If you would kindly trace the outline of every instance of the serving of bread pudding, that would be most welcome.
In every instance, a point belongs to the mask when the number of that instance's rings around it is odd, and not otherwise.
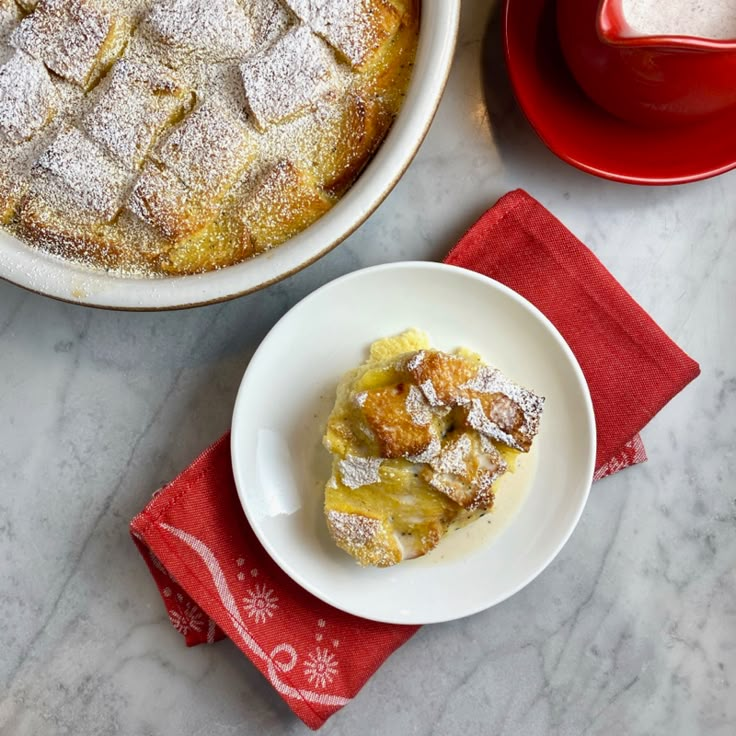
[[[420,556],[434,549],[451,527],[469,523],[493,508],[496,481],[514,468],[518,454],[528,452],[537,433],[545,399],[514,383],[467,348],[448,353],[431,349],[427,335],[414,329],[400,335],[379,340],[371,346],[369,360],[345,376],[338,386],[336,402],[327,423],[323,443],[333,456],[332,473],[325,490],[325,517],[333,540],[361,564],[383,567]]]

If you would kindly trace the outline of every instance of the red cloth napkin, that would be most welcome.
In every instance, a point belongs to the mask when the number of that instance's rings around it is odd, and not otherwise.
[[[415,633],[417,627],[378,624],[337,611],[300,588],[273,563],[247,524],[238,500],[231,470],[228,434],[203,453],[187,470],[160,491],[131,525],[131,533],[159,589],[171,621],[190,646],[228,637],[249,657],[298,716],[314,729],[350,701],[389,655]],[[699,368],[651,320],[584,245],[536,201],[520,190],[506,195],[473,226],[447,258],[448,263],[476,270],[503,282],[535,304],[558,327],[576,355],[588,380],[596,413],[598,441],[597,478],[646,459],[638,431],[699,372]]]
[[[521,189],[506,195],[475,224],[450,253],[445,262],[482,273],[505,284],[531,302],[554,323],[576,356],[587,380],[595,411],[597,430],[596,479],[647,459],[638,433],[668,401],[699,375],[700,369],[656,324],[612,276],[590,250],[544,207]]]

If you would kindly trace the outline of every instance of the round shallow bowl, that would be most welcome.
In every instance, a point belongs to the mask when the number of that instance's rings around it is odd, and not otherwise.
[[[298,304],[277,323],[256,352],[245,373],[234,408],[231,437],[234,478],[248,522],[271,557],[295,581],[323,601],[352,614],[379,621],[412,624],[436,622],[464,617],[499,603],[529,583],[553,560],[572,532],[582,512],[592,480],[595,451],[594,415],[585,379],[571,351],[553,325],[533,306],[503,285],[470,271],[440,264],[407,262],[364,269],[329,283]],[[375,340],[413,327],[427,331],[436,347],[447,350],[463,345],[476,351],[511,378],[547,397],[540,430],[534,444],[535,461],[526,475],[512,516],[496,521],[493,512],[463,530],[452,532],[427,556],[384,569],[362,568],[331,541],[323,515],[323,491],[330,474],[331,458],[320,442],[341,376],[366,358],[368,345]]]
[[[593,102],[580,88],[567,67],[558,40],[555,0],[505,0],[504,19],[504,40],[507,64],[513,89],[521,108],[538,135],[551,151],[568,163],[584,171],[608,179],[634,184],[663,185],[686,183],[717,175],[736,167],[736,106],[696,123],[657,128],[636,125],[614,116]]]
[[[460,0],[423,0],[419,44],[413,77],[402,110],[377,153],[355,184],[335,207],[307,230],[267,254],[221,270],[200,275],[151,279],[119,278],[100,271],[93,271],[29,248],[0,230],[0,277],[31,290],[64,300],[93,306],[134,310],[148,310],[182,308],[222,301],[257,290],[296,272],[324,255],[341,242],[366,220],[393,188],[415,155],[428,130],[440,100],[451,66],[459,22]]]

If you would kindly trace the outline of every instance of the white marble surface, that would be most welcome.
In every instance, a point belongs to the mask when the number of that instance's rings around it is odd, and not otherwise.
[[[490,611],[453,623],[427,627],[392,657],[351,704],[327,723],[324,734],[666,734],[730,736],[736,732],[736,241],[736,173],[678,188],[637,188],[592,178],[559,162],[535,137],[511,99],[501,64],[497,26],[486,24],[497,4],[466,0],[457,56],[446,96],[428,139],[410,170],[380,210],[344,245],[304,272],[268,290],[228,304],[170,314],[117,314],[64,305],[0,283],[0,734],[9,735],[303,733],[307,732],[247,660],[228,642],[187,651],[166,618],[156,591],[128,535],[128,522],[158,487],[227,428],[238,381],[255,347],[279,316],[318,285],[360,266],[401,259],[439,259],[483,210],[509,189],[523,185],[580,236],[673,338],[702,364],[703,375],[663,411],[643,433],[651,461],[596,485],[579,527],[553,566],[521,593]],[[490,116],[484,100],[481,58],[487,62]]]

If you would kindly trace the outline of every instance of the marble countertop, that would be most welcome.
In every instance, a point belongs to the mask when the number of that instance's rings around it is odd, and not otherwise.
[[[177,313],[133,314],[105,312],[61,304],[0,282],[0,626],[0,732],[3,736],[192,734],[308,733],[257,671],[229,642],[187,650],[166,617],[155,587],[128,536],[128,522],[158,488],[228,427],[234,396],[246,364],[262,337],[287,309],[318,286],[358,267],[395,260],[440,259],[468,226],[504,192],[522,185],[585,242],[662,327],[702,365],[702,376],[669,404],[642,433],[651,460],[596,484],[578,528],[555,562],[527,588],[501,605],[465,620],[426,627],[386,662],[357,698],[323,727],[324,734],[648,734],[732,736],[736,725],[736,172],[696,184],[661,188],[632,187],[590,177],[560,162],[538,141],[513,101],[502,67],[496,2],[466,0],[461,35],[448,90],[427,140],[405,177],[375,215],[340,248],[298,275],[265,291],[226,304]]]

